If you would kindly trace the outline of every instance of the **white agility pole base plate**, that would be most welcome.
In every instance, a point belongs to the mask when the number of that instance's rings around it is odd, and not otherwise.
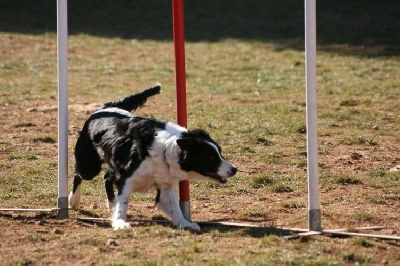
[[[61,209],[57,208],[48,208],[44,209],[36,208],[38,209],[21,208],[2,208],[1,207],[0,212],[51,212],[58,211]]]
[[[193,221],[202,226],[216,226],[227,227],[246,228],[250,228],[278,230],[282,232],[282,237],[286,239],[294,239],[307,236],[322,235],[328,235],[340,237],[364,237],[375,238],[383,240],[400,240],[400,236],[392,235],[371,234],[367,233],[351,232],[346,231],[346,229],[330,229],[318,231],[309,231],[308,229],[283,227],[265,226],[258,225],[246,223],[237,222],[219,221]],[[132,219],[128,219],[128,222],[145,223],[167,224],[171,224],[171,221],[162,219],[146,220]],[[86,222],[111,222],[111,219],[105,218],[77,217],[76,220]],[[351,229],[355,231],[368,230],[380,230],[386,228],[383,226],[371,226],[369,227],[360,227]]]
[[[193,221],[202,226],[218,226],[222,227],[245,228],[272,230],[280,231],[284,239],[295,239],[308,236],[321,235],[328,235],[340,237],[363,237],[374,238],[384,240],[391,240],[400,241],[400,236],[364,233],[356,232],[363,230],[380,230],[386,228],[383,226],[374,226],[351,228],[355,232],[350,232],[345,229],[329,229],[318,231],[313,231],[301,228],[294,228],[275,226],[258,225],[254,224],[238,222],[220,221]],[[47,212],[60,211],[60,208],[38,209],[8,208],[1,208],[0,212]],[[172,224],[170,220],[164,219],[129,219],[126,221],[134,223]],[[89,222],[96,223],[94,222],[111,223],[111,218],[81,217],[76,217],[74,218],[70,217],[69,219],[85,222]]]

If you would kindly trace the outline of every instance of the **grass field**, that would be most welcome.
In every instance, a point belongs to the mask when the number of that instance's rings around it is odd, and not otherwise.
[[[154,209],[154,192],[133,195],[128,213],[131,219],[139,219],[130,230],[113,232],[108,222],[78,222],[77,217],[109,217],[101,178],[83,184],[83,196],[80,209],[69,213],[72,220],[57,220],[54,213],[0,213],[0,256],[3,265],[59,264],[170,265],[400,265],[400,247],[398,242],[363,238],[333,238],[326,236],[316,236],[287,241],[280,237],[288,233],[280,227],[307,227],[307,201],[303,5],[302,1],[221,1],[186,1],[186,51],[188,122],[189,128],[205,128],[221,144],[224,155],[238,166],[240,172],[224,186],[206,181],[191,183],[191,208],[193,221],[239,221],[266,226],[262,228],[239,228],[203,226],[200,234],[173,228],[169,225],[142,221],[162,218],[161,213]],[[383,4],[370,1],[322,1],[318,2],[318,132],[322,227],[328,229],[343,228],[355,231],[355,227],[381,225],[384,229],[374,233],[400,235],[400,44],[398,33],[400,3],[388,0]],[[55,1],[0,1],[0,127],[0,208],[52,208],[57,206],[57,65]],[[117,1],[104,3],[97,1],[69,1],[69,167],[71,180],[73,169],[73,149],[78,133],[87,117],[103,103],[148,87],[158,82],[163,84],[163,93],[149,101],[138,113],[175,122],[175,86],[170,1]]]

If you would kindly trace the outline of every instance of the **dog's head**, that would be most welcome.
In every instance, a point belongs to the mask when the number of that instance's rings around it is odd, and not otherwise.
[[[177,143],[180,148],[179,163],[182,170],[195,172],[201,175],[212,179],[221,183],[226,183],[228,177],[234,176],[238,169],[231,163],[226,160],[221,154],[221,147],[213,140],[212,140],[208,133],[203,130],[196,129],[186,132],[182,134],[182,138],[178,139]]]

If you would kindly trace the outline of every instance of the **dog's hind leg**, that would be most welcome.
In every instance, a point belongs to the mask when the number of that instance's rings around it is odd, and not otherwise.
[[[110,169],[108,169],[105,174],[104,177],[105,190],[107,195],[108,203],[108,208],[110,212],[112,212],[114,208],[115,195],[114,192],[114,186],[116,178],[114,172]]]
[[[173,225],[179,228],[188,229],[198,231],[200,231],[200,228],[198,224],[187,221],[183,216],[179,204],[177,192],[175,188],[171,186],[167,186],[158,189],[157,193],[157,208],[159,209],[172,218]]]
[[[71,192],[69,196],[69,207],[72,208],[76,208],[78,205],[80,201],[81,191],[81,186],[82,178],[76,173],[75,172],[73,183],[73,187]]]

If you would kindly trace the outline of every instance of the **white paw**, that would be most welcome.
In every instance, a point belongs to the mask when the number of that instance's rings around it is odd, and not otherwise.
[[[76,209],[79,203],[80,199],[80,194],[78,193],[74,194],[71,192],[69,196],[68,202],[69,208]]]
[[[179,223],[174,223],[174,227],[175,226],[182,229],[187,229],[195,231],[200,231],[200,226],[196,223],[192,223],[185,220],[186,221],[177,222]]]
[[[118,219],[113,221],[112,226],[114,230],[127,229],[131,228],[131,225],[129,223],[122,219]]]

